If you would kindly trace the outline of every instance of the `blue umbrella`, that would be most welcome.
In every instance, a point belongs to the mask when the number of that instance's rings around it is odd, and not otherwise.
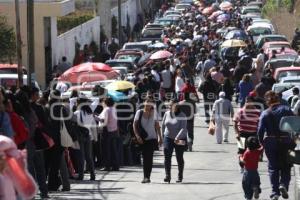
[[[122,92],[109,90],[108,92],[108,96],[112,98],[115,102],[119,102],[125,100],[126,100],[129,98]]]
[[[248,36],[245,31],[237,29],[238,30],[233,30],[227,33],[225,37],[226,40],[235,39],[243,40],[247,40],[248,38]]]

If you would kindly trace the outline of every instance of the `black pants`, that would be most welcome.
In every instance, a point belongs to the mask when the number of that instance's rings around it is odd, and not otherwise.
[[[119,135],[117,131],[115,132],[107,132],[103,133],[103,150],[104,164],[105,168],[108,168],[119,169],[120,163],[119,147],[118,143],[119,139]]]
[[[51,191],[57,191],[59,187],[61,184],[61,179],[59,175],[60,165],[61,167],[61,161],[64,149],[62,146],[56,145],[50,149],[46,151],[46,161],[48,169],[48,189]]]
[[[84,164],[86,160],[88,170],[89,170],[91,177],[95,176],[94,167],[94,163],[92,159],[92,142],[89,136],[79,136],[80,154],[79,164],[78,168],[79,167],[78,171],[80,179],[81,178],[83,178],[84,174]]]
[[[142,146],[142,152],[143,162],[143,166],[144,178],[146,178],[150,179],[151,174],[153,165],[153,157],[155,146],[154,148],[155,142],[155,140],[147,140]]]
[[[184,159],[183,157],[185,149],[185,146],[177,145],[174,143],[174,139],[171,139],[167,137],[165,137],[164,140],[164,152],[165,160],[164,165],[165,163],[165,169],[166,175],[167,177],[171,177],[171,165],[172,155],[175,148],[176,157],[178,165],[178,178],[181,179],[183,178],[184,163]]]
[[[209,123],[210,119],[210,110],[212,110],[213,104],[214,103],[205,101],[204,103],[205,117],[205,122],[208,123]]]

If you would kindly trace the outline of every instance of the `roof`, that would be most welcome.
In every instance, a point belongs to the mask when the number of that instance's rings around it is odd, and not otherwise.
[[[280,72],[287,71],[300,71],[300,66],[291,66],[289,67],[284,67],[278,68],[275,70],[275,74]]]
[[[249,26],[247,30],[251,29],[252,28],[267,28],[272,29],[272,24],[264,22],[256,22],[258,23],[253,23],[253,24]]]
[[[120,59],[110,59],[112,60],[108,60],[104,63],[108,64],[114,62],[127,63],[134,63],[130,60]]]

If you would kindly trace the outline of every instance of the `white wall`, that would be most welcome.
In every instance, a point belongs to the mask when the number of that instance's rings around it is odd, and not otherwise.
[[[122,4],[122,11],[121,9],[122,15],[122,26],[126,26],[127,24],[127,13],[130,19],[130,24],[131,28],[133,28],[137,21],[137,16],[140,12],[141,14],[141,8],[139,0],[128,0],[128,1]],[[112,16],[114,16],[118,17],[118,7],[116,7],[111,10]]]
[[[79,26],[74,28],[67,32],[57,37],[53,37],[51,38],[57,38],[51,43],[56,45],[52,47],[52,59],[53,65],[54,65],[58,64],[63,56],[67,57],[68,61],[72,63],[75,56],[75,45],[76,41],[81,45],[81,49],[83,49],[84,45],[87,44],[89,45],[92,41],[95,41],[98,46],[100,43],[100,17],[95,17],[95,18]]]

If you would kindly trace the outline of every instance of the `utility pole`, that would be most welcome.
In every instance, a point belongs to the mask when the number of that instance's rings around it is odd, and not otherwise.
[[[122,13],[121,8],[122,4],[121,0],[118,0],[118,35],[119,43],[119,47],[121,47],[123,43],[122,32],[122,15],[121,17]]]
[[[18,68],[17,66],[18,80],[17,87],[20,88],[23,84],[23,78],[22,61],[22,45],[20,29],[20,13],[19,4],[19,0],[15,0],[15,6],[16,24],[16,42],[17,58]]]
[[[35,62],[34,43],[34,0],[27,0],[27,32],[28,50],[28,69],[27,82],[29,87],[31,87],[32,83],[31,77],[33,70],[35,67]]]

